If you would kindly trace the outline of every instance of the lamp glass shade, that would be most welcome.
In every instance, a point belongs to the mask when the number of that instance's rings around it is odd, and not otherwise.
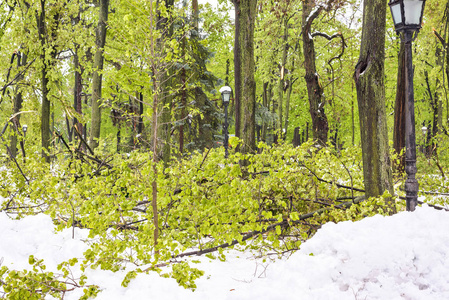
[[[228,91],[224,91],[222,94],[222,99],[224,103],[228,103],[230,100],[231,94],[232,93]]]
[[[420,25],[421,17],[422,13],[423,5],[424,2],[419,0],[404,0],[404,4],[405,24],[408,25]]]
[[[402,23],[402,16],[401,11],[400,4],[399,2],[391,5],[390,6],[391,11],[393,18],[394,24],[396,25]]]
[[[232,90],[229,86],[225,86],[221,88],[219,92],[221,93],[222,97],[223,104],[224,103],[229,103],[232,91]]]
[[[426,134],[428,129],[426,128],[428,127],[423,126],[422,129],[423,134],[425,135]]]

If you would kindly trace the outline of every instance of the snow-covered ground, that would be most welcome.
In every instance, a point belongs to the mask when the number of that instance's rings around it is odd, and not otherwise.
[[[195,292],[179,287],[173,279],[162,278],[155,274],[141,274],[125,288],[121,287],[121,282],[126,273],[97,270],[87,270],[88,284],[99,285],[103,289],[96,299],[215,299],[327,299],[417,299],[449,299],[449,213],[424,207],[412,213],[403,212],[391,217],[376,216],[357,222],[346,222],[324,225],[313,238],[303,244],[300,250],[286,259],[276,261],[256,259],[249,253],[229,252],[227,262],[194,257],[202,262],[196,266],[207,273],[196,282],[198,287]],[[74,240],[70,229],[54,235],[51,219],[46,215],[30,216],[18,221],[13,220],[0,212],[0,258],[2,265],[18,270],[29,268],[28,258],[32,253],[36,258],[44,259],[48,270],[55,270],[57,264],[73,257],[81,257],[87,247],[81,240],[87,237],[87,231],[76,229]],[[83,292],[79,290],[65,295],[64,299],[78,299]],[[76,275],[80,270],[72,270]]]

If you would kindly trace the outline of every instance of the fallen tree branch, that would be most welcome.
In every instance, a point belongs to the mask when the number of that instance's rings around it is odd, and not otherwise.
[[[343,185],[330,181],[325,180],[319,177],[311,170],[307,167],[308,166],[303,165],[318,181],[330,184],[335,185],[340,188],[343,188],[348,189],[352,191],[356,191],[360,192],[365,193],[365,190],[353,187],[351,187]]]
[[[294,221],[286,219],[282,221],[268,226],[265,230],[255,231],[246,234],[242,237],[241,241],[235,240],[229,243],[226,243],[212,247],[207,249],[182,253],[173,257],[174,259],[188,256],[201,255],[217,251],[221,248],[222,249],[230,247],[240,243],[260,234],[263,234],[276,229],[277,226],[285,227],[294,224],[298,224],[302,221],[306,219],[310,218],[316,215],[319,215],[332,209],[333,208],[343,209],[351,206],[362,202],[365,200],[365,196],[360,196],[352,201],[346,202],[336,206],[332,207],[327,207],[299,216],[299,219]]]

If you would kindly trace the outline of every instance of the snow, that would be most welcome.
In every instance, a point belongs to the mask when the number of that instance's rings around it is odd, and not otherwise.
[[[197,289],[193,292],[178,286],[173,279],[161,278],[156,273],[140,274],[125,288],[120,285],[126,273],[87,269],[87,284],[97,284],[102,290],[96,299],[188,299],[327,299],[420,299],[449,299],[449,233],[449,213],[422,206],[414,212],[402,212],[390,217],[377,216],[354,222],[329,223],[322,226],[313,238],[304,243],[299,251],[286,258],[279,260],[256,258],[249,252],[229,251],[226,262],[200,257],[190,258],[201,262],[194,267],[205,271],[205,275],[197,280]],[[45,215],[29,216],[19,220],[13,220],[4,213],[0,213],[0,258],[2,265],[15,270],[29,269],[28,258],[31,254],[40,259],[44,259],[47,269],[56,271],[56,264],[74,257],[82,258],[82,253],[88,248],[84,242],[87,238],[87,230],[75,229],[75,238],[72,240],[72,230],[68,229],[55,234],[51,219]],[[78,299],[83,293],[79,289],[65,295],[64,299]],[[81,274],[74,266],[72,270],[77,277]]]

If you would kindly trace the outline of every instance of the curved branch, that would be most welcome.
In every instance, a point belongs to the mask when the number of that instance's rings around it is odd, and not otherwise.
[[[331,36],[325,33],[319,32],[314,32],[312,35],[312,37],[319,36],[325,38],[330,41],[335,38],[338,38],[338,36],[341,40],[342,45],[341,46],[341,50],[340,54],[336,56],[331,58],[328,62],[329,66],[331,64],[333,60],[339,59],[340,60],[344,53],[346,46],[347,48],[344,37],[341,32],[336,33],[332,35]]]

